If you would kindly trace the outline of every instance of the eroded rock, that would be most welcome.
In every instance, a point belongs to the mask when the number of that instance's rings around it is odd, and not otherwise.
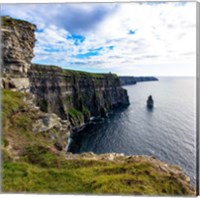
[[[36,30],[36,26],[28,22],[20,20],[13,19],[9,17],[2,17],[2,25],[1,29],[2,33],[2,64],[3,88],[9,88],[15,90],[22,90],[28,91],[30,86],[29,81],[27,77],[27,73],[31,65],[31,61],[34,55],[33,52],[35,41],[34,31]]]

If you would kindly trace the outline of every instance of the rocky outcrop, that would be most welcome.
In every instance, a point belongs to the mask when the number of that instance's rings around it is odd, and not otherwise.
[[[143,76],[139,77],[129,76],[119,76],[120,81],[122,86],[127,85],[131,85],[135,84],[139,82],[153,81],[157,81],[159,80],[155,77],[151,76]]]
[[[16,90],[28,90],[29,86],[29,80],[27,77],[27,73],[31,65],[31,61],[34,55],[33,50],[35,39],[34,33],[36,26],[32,24],[25,21],[13,19],[9,17],[2,17],[2,24],[1,28],[2,34],[2,76],[3,76],[2,80],[2,84],[4,88],[8,88]]]
[[[70,134],[71,129],[71,125],[69,121],[67,120],[63,120],[55,114],[47,113],[46,114],[40,113],[40,114],[39,118],[35,120],[32,127],[34,128],[32,129],[34,133],[40,133],[47,132],[49,137],[54,141],[55,141],[54,146],[59,150],[60,150],[64,149],[67,145],[67,140]]]
[[[35,95],[36,99],[36,103],[43,111],[48,112],[54,113],[58,115],[63,119],[67,119],[71,120],[72,125],[81,125],[85,122],[89,121],[90,116],[105,116],[107,112],[113,108],[121,106],[128,105],[129,103],[127,92],[125,89],[121,88],[119,79],[116,75],[112,74],[96,74],[84,72],[65,70],[58,67],[53,66],[35,65],[33,64],[29,70],[28,74],[30,81],[30,91]]]

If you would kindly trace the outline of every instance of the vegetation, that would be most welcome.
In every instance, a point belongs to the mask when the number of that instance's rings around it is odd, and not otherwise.
[[[16,23],[16,24],[20,22],[21,23],[30,24],[28,22],[23,20],[19,19],[10,18],[9,16],[1,16],[1,22],[2,26],[13,26],[14,23]]]
[[[28,108],[27,107],[23,101],[23,99],[25,95],[19,92],[13,92],[9,90],[5,90],[3,91],[2,100],[3,106],[2,110],[3,118],[3,128],[6,129],[9,127],[10,123],[10,117],[15,114],[17,114],[17,112],[24,111]],[[23,116],[19,118],[21,119]]]
[[[69,193],[122,194],[149,195],[193,195],[193,192],[188,187],[188,185],[184,185],[183,181],[171,172],[167,172],[157,168],[153,164],[146,161],[132,161],[128,159],[116,161],[109,161],[105,159],[97,159],[97,155],[94,160],[86,157],[82,154],[75,157],[67,158],[66,152],[56,150],[54,146],[54,142],[48,138],[48,134],[44,133],[35,134],[32,130],[31,125],[38,113],[36,110],[29,109],[23,101],[28,96],[24,94],[7,90],[3,90],[3,118],[4,122],[3,129],[3,141],[1,145],[3,154],[2,173],[2,188],[3,192],[34,192],[47,193]],[[69,115],[74,118],[79,118],[84,115],[75,109],[69,109]]]
[[[84,121],[85,123],[90,121],[90,110],[89,112],[88,108],[84,107],[83,108],[82,112],[84,116]]]
[[[88,108],[82,105],[82,102],[81,105],[80,105],[82,109],[81,111],[80,109],[80,111],[74,108],[70,108],[68,111],[69,118],[71,123],[72,123],[73,126],[77,126],[90,121],[90,112]]]
[[[23,103],[23,99],[25,96],[24,94],[19,92],[15,92],[8,90],[4,89],[3,92],[2,98],[3,108],[3,118],[5,118],[10,117],[10,116],[18,111],[22,110],[22,109],[26,108],[26,106],[24,102]]]
[[[76,118],[80,118],[82,115],[82,113],[74,108],[70,108],[68,112],[71,117]]]
[[[31,65],[32,69],[34,69],[40,71],[45,71],[49,70],[49,71],[53,70],[57,71],[61,70],[60,71],[62,70],[60,67],[52,65],[45,65],[37,64],[33,64]]]
[[[187,188],[185,188],[181,182],[178,182],[176,178],[166,174],[155,170],[152,165],[146,162],[136,163],[121,163],[106,161],[98,161],[82,159],[78,160],[72,160],[64,161],[61,157],[56,159],[56,157],[46,153],[42,148],[42,152],[38,152],[42,156],[34,155],[38,158],[36,162],[33,156],[33,159],[32,163],[20,162],[4,162],[3,169],[3,192],[35,192],[58,193],[73,193],[118,194],[152,195],[186,195],[190,193]],[[31,157],[31,152],[28,153]],[[35,154],[34,149],[33,152]]]
[[[32,67],[32,69],[35,69],[41,72],[39,73],[41,74],[46,71],[47,71],[48,68],[48,71],[54,71],[61,72],[65,75],[76,76],[80,76],[96,78],[105,78],[106,76],[109,77],[109,75],[110,75],[115,78],[117,78],[117,75],[116,74],[100,73],[94,73],[82,71],[66,69],[63,69],[57,66],[53,65],[47,65],[33,64]]]
[[[2,100],[3,128],[2,145],[8,155],[13,158],[18,158],[23,152],[25,148],[34,145],[49,146],[53,144],[53,141],[48,139],[48,135],[45,133],[40,134],[36,134],[32,132],[32,124],[38,115],[37,114],[37,110],[31,109],[30,110],[23,100],[29,96],[26,94],[18,92],[14,92],[9,90],[4,89],[2,93]]]
[[[68,111],[69,117],[69,119],[72,125],[75,126],[79,126],[83,124],[84,122],[84,117],[83,113],[74,108],[70,108]]]
[[[9,18],[5,17],[1,17],[1,22],[2,26],[11,26],[12,24],[12,20]]]

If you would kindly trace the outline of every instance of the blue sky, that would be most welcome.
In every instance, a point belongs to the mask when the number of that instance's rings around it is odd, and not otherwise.
[[[112,3],[52,4],[20,4],[2,5],[2,14],[29,21],[37,25],[36,37],[37,41],[34,50],[35,56],[31,62],[37,63],[55,65],[65,68],[95,72],[112,72],[121,75],[144,75],[167,76],[195,76],[196,30],[195,18],[196,16],[196,4],[193,2],[187,3],[183,2],[159,3],[146,3]]]

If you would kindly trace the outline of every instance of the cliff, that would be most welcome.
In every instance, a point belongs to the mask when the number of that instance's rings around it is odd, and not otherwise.
[[[153,81],[157,81],[159,80],[155,77],[151,76],[142,76],[138,77],[134,77],[136,81],[136,82],[140,82]]]
[[[72,125],[77,125],[78,123],[72,118],[75,118],[75,114],[80,115],[81,119],[80,122],[88,122],[91,116],[105,116],[107,112],[113,108],[128,105],[129,101],[127,91],[121,87],[119,79],[116,75],[112,74],[97,74],[78,71],[66,70],[60,68],[55,66],[50,66],[38,65],[32,64],[32,65],[28,73],[28,75],[30,82],[30,91],[35,95],[36,99],[36,104],[41,107],[41,110],[48,112],[52,112],[58,115],[63,119],[68,119],[68,118],[72,121]]]
[[[136,79],[132,76],[121,76],[119,77],[120,81],[120,82],[122,86],[127,85],[132,85],[137,83]]]
[[[91,116],[105,116],[109,110],[116,107],[128,105],[129,101],[127,91],[121,87],[119,79],[115,74],[96,74],[78,71],[64,70],[55,66],[48,66],[31,64],[31,60],[34,55],[33,50],[35,39],[34,33],[36,26],[25,21],[13,19],[9,17],[2,17],[2,36],[3,46],[2,50],[3,54],[2,58],[3,72],[2,87],[14,90],[22,91],[29,91],[34,95],[35,101],[42,111],[49,113],[54,113],[63,119],[69,119],[73,127],[78,127],[89,121]]]
[[[159,80],[155,77],[151,76],[142,76],[138,77],[134,76],[119,76],[120,81],[122,86],[127,85],[131,85],[135,84],[139,82],[153,81],[157,81]]]
[[[1,27],[2,35],[2,77],[3,77],[2,82],[4,88],[11,88],[17,90],[29,90],[29,81],[27,77],[27,73],[31,65],[31,61],[34,55],[33,53],[33,49],[35,41],[34,31],[36,30],[36,26],[28,22],[21,20],[13,19],[9,17],[2,17],[2,23]]]

